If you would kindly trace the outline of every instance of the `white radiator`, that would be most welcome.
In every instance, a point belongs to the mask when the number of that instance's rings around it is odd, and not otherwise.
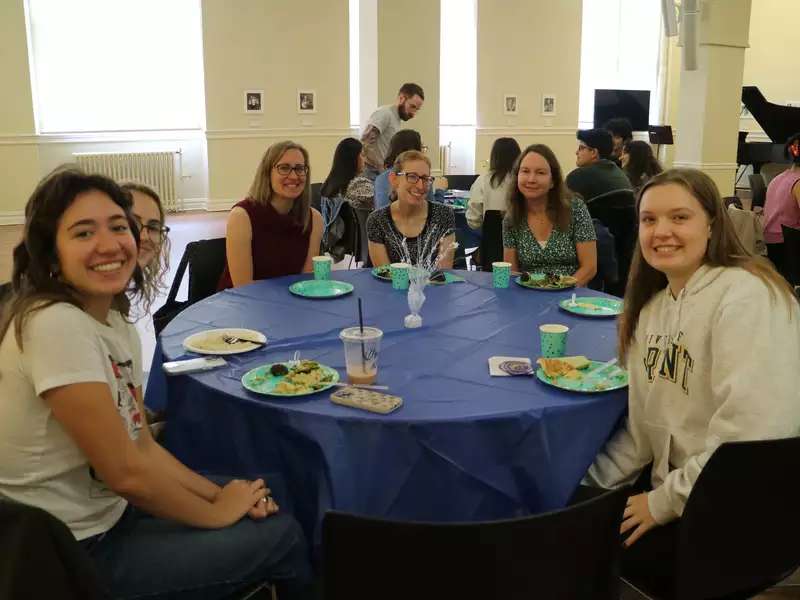
[[[159,194],[165,210],[174,211],[179,210],[176,189],[176,170],[175,166],[176,156],[180,158],[180,152],[154,152],[110,153],[77,153],[73,154],[79,166],[87,172],[101,174],[111,178],[120,183],[131,181],[142,183],[151,187]]]

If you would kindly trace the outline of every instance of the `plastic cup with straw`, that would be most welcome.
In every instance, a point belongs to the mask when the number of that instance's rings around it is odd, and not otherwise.
[[[372,384],[377,377],[378,357],[380,343],[383,333],[380,329],[373,327],[365,327],[363,323],[363,314],[362,301],[358,298],[359,327],[346,328],[340,332],[340,339],[344,342],[345,358],[345,363],[349,382],[356,384]]]

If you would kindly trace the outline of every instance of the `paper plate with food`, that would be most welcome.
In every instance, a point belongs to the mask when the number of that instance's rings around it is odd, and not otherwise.
[[[577,297],[573,294],[572,298],[563,300],[559,303],[559,307],[565,311],[583,316],[598,317],[610,317],[622,314],[623,308],[623,304],[621,300],[612,298],[602,297]]]
[[[523,287],[540,290],[560,290],[572,288],[577,285],[577,281],[575,277],[566,275],[560,275],[548,272],[544,273],[539,273],[523,272],[513,280],[518,284]]]
[[[273,396],[290,397],[304,396],[326,390],[330,388],[339,381],[339,374],[335,369],[312,360],[299,360],[266,364],[255,368],[247,372],[241,379],[242,385],[251,392]]]
[[[463,282],[466,280],[462,277],[443,270],[432,272],[428,282],[432,285],[443,285],[453,283]]]
[[[382,280],[391,282],[391,269],[388,264],[383,266],[375,267],[371,270],[372,276]]]
[[[260,332],[253,330],[241,328],[223,328],[202,331],[191,335],[183,340],[183,345],[186,350],[200,354],[211,355],[228,355],[246,352],[265,346],[267,342],[266,336]]]
[[[626,371],[616,365],[588,359],[584,356],[571,356],[573,357],[550,358],[541,358],[537,359],[538,368],[536,372],[537,378],[544,383],[566,390],[587,393],[610,391],[623,388],[628,385],[628,375]]]

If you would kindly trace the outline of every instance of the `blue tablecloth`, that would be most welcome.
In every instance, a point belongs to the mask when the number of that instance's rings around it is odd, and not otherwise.
[[[166,445],[188,465],[200,471],[254,476],[278,472],[290,494],[293,510],[311,538],[317,541],[323,511],[332,508],[369,515],[411,520],[464,521],[506,518],[563,507],[597,452],[614,429],[626,406],[626,391],[584,395],[561,391],[530,377],[489,377],[487,359],[494,355],[538,357],[538,324],[554,322],[570,325],[568,352],[606,361],[615,354],[615,320],[576,317],[558,309],[557,302],[570,293],[533,291],[513,285],[508,289],[492,289],[490,273],[460,272],[468,282],[426,287],[422,329],[404,330],[403,317],[409,312],[406,294],[371,276],[368,270],[334,271],[334,278],[355,284],[355,293],[335,300],[313,300],[291,296],[287,285],[306,276],[291,276],[224,291],[186,309],[164,331],[157,350],[147,400],[156,407],[168,396]],[[386,417],[331,404],[328,391],[299,399],[280,399],[248,393],[239,383],[243,373],[258,365],[290,359],[295,350],[344,372],[344,359],[339,330],[357,323],[357,296],[363,300],[365,323],[384,330],[378,381],[404,400],[403,408]],[[265,348],[227,358],[230,366],[213,371],[164,379],[158,376],[162,356],[171,361],[186,356],[180,342],[192,332],[215,327],[246,327],[262,331],[269,339]],[[591,290],[580,290],[581,295],[599,295]]]

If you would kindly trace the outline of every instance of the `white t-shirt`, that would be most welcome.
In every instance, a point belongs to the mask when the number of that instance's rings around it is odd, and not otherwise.
[[[473,229],[481,229],[485,212],[489,210],[497,210],[506,213],[506,200],[511,186],[516,184],[516,180],[509,173],[497,187],[493,186],[491,181],[492,173],[479,175],[471,187],[469,200],[466,213],[466,219],[469,226]]]
[[[111,396],[131,438],[137,439],[144,422],[133,393],[141,383],[141,346],[136,330],[116,310],[109,313],[106,325],[101,324],[79,308],[66,303],[58,303],[28,315],[23,332],[23,352],[19,351],[12,324],[0,345],[0,496],[42,508],[64,521],[79,540],[104,532],[111,528],[124,512],[127,502],[106,486],[95,473],[84,454],[53,415],[49,405],[40,397],[43,392],[63,385],[103,381],[109,385]]]
[[[380,160],[380,164],[372,165],[375,168],[382,170],[384,161],[388,153],[391,139],[394,135],[401,127],[402,122],[396,105],[386,105],[377,109],[370,117],[365,130],[373,126],[381,132],[376,141],[375,145],[377,152],[376,158]]]

